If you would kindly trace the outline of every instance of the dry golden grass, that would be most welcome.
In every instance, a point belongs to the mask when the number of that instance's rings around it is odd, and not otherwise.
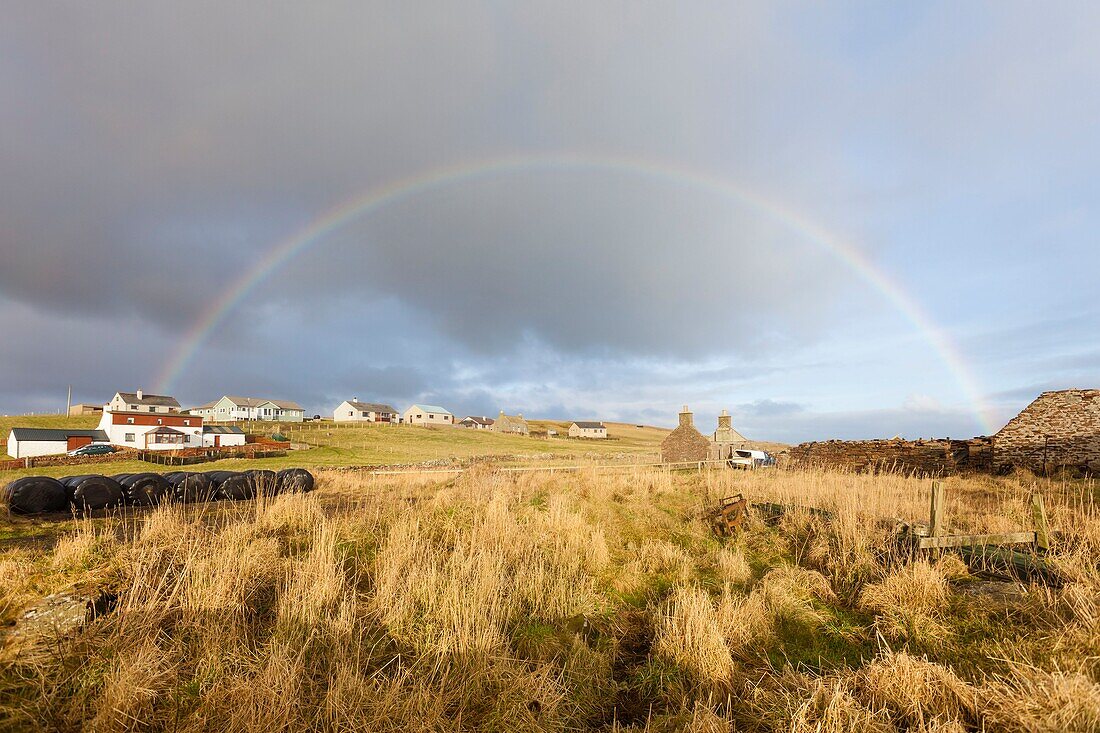
[[[166,506],[113,519],[72,521],[54,542],[0,549],[0,609],[12,620],[44,594],[76,586],[117,591],[117,607],[74,634],[14,648],[0,676],[0,729],[238,731],[600,730],[785,731],[1086,731],[1100,728],[1100,572],[1096,567],[1100,522],[1087,483],[1043,485],[1057,542],[1053,559],[1073,568],[1073,582],[1062,589],[1035,588],[1007,609],[957,591],[974,580],[958,559],[911,560],[889,540],[893,519],[919,520],[927,513],[928,482],[901,476],[861,476],[813,471],[674,473],[658,471],[505,474],[482,468],[458,476],[321,474],[318,492],[236,504]],[[962,531],[1021,529],[1028,524],[1032,479],[950,479],[948,523]],[[718,497],[740,492],[751,499],[827,509],[829,516],[794,510],[775,527],[753,517],[745,534],[727,542],[714,538],[700,516]]]

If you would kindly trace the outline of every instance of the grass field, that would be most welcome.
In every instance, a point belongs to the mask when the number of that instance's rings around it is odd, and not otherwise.
[[[660,442],[668,433],[666,429],[608,423],[611,440],[547,439],[507,435],[465,429],[378,425],[346,427],[327,422],[296,425],[257,424],[246,427],[248,431],[268,435],[278,432],[295,442],[312,446],[306,450],[291,451],[287,457],[251,460],[230,459],[203,464],[197,468],[204,470],[258,468],[347,466],[404,464],[453,459],[459,460],[482,456],[518,456],[518,461],[535,460],[545,463],[567,463],[618,460],[639,461],[657,461]],[[156,465],[130,461],[91,464],[87,469],[77,466],[42,467],[29,470],[0,471],[0,485],[23,475],[34,474],[60,476],[83,472],[116,473],[161,469]],[[13,425],[32,427],[94,427],[98,421],[97,417],[25,416],[0,419],[0,432],[5,438]],[[533,430],[562,424],[532,420]]]
[[[75,587],[117,592],[117,608],[66,638],[6,638],[0,677],[0,729],[239,731],[524,731],[639,730],[851,732],[1100,731],[1100,523],[1093,483],[1044,481],[1029,477],[948,479],[948,524],[957,532],[1008,531],[1030,527],[1029,492],[1043,490],[1056,543],[1051,557],[1070,581],[1063,588],[998,586],[995,593],[953,556],[912,560],[890,540],[895,520],[926,517],[930,482],[911,478],[791,470],[674,472],[638,468],[617,472],[503,474],[484,465],[459,476],[375,476],[321,470],[317,492],[252,503],[168,506],[101,519],[8,520],[0,548],[0,618],[10,622],[45,594]],[[718,498],[738,491],[753,499],[824,508],[830,516],[791,511],[774,527],[754,515],[745,532],[731,540],[715,539],[700,516]]]

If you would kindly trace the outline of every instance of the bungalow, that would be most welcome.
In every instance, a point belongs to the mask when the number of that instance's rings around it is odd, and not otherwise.
[[[114,412],[119,411],[136,411],[158,413],[179,413],[181,408],[180,404],[174,397],[159,395],[145,394],[142,389],[138,389],[135,393],[129,393],[117,392],[104,409]]]
[[[333,412],[333,418],[335,422],[361,422],[384,423],[397,423],[399,419],[399,414],[395,408],[389,405],[380,403],[368,403],[360,402],[357,397],[340,404]]]
[[[482,416],[466,416],[464,419],[456,423],[456,427],[478,430],[487,430],[491,429],[494,423],[493,419]]]
[[[164,414],[139,411],[117,411],[105,410],[98,427],[107,435],[108,440],[111,444],[137,449],[168,450],[203,447],[203,416],[176,413]]]
[[[303,422],[305,416],[304,409],[294,401],[278,400],[227,395],[213,402],[189,410],[191,414],[201,416],[208,420],[222,422],[245,420],[280,422]]]
[[[92,443],[109,443],[108,435],[103,430],[89,429],[51,429],[12,427],[7,442],[7,454],[13,458],[23,458],[48,455],[58,455]]]
[[[577,438],[586,438],[603,439],[608,437],[606,427],[602,422],[582,421],[575,421],[570,426],[568,433],[570,437]]]
[[[501,410],[491,429],[495,432],[501,433],[525,435],[529,435],[529,427],[527,422],[523,417],[521,413],[514,416],[507,415]]]
[[[202,429],[202,443],[203,447],[220,447],[244,445],[246,442],[246,436],[242,428],[235,426],[225,426],[205,425]]]
[[[403,422],[414,425],[431,426],[431,425],[448,426],[454,426],[454,415],[441,406],[414,404],[403,413]]]

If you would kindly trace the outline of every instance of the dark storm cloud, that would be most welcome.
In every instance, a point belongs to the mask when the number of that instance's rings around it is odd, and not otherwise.
[[[950,9],[949,23],[932,7],[867,23],[865,8],[722,5],[322,3],[298,4],[97,2],[6,7],[0,32],[0,324],[8,340],[0,357],[0,401],[19,410],[53,402],[59,384],[77,383],[85,400],[149,383],[208,304],[279,243],[341,200],[418,172],[506,155],[590,154],[665,161],[726,177],[857,248],[899,279],[949,327],[961,311],[1000,327],[1025,313],[1039,320],[1088,299],[1079,293],[1098,263],[1092,250],[1097,68],[1091,60],[1095,9]],[[906,324],[875,291],[789,223],[678,179],[607,170],[517,171],[423,191],[347,224],[261,283],[215,331],[178,383],[181,400],[197,403],[229,391],[278,393],[319,412],[348,397],[441,403],[488,413],[494,405],[666,422],[684,398],[738,406],[770,431],[847,429],[839,417],[812,423],[815,408],[798,379],[865,408],[869,365],[855,364],[827,386],[814,381],[815,365],[845,364],[851,353],[830,343],[840,332],[872,343]],[[1041,370],[1088,376],[1088,348],[1067,349],[1082,324],[1064,323],[972,342],[972,359],[1013,368],[989,390],[1045,382]],[[927,360],[896,354],[897,385],[927,374]],[[1075,266],[1045,269],[1032,255],[1039,245]],[[1017,356],[1028,343],[1049,347],[1050,364]],[[1036,285],[1029,298],[1004,298],[1004,282]],[[784,394],[806,410],[786,412]]]

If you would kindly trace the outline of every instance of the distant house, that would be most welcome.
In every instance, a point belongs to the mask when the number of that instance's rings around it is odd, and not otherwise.
[[[576,421],[571,424],[568,433],[571,438],[587,438],[602,439],[607,438],[607,428],[602,422],[582,421]]]
[[[457,427],[480,430],[487,430],[491,429],[494,423],[493,419],[482,416],[466,416],[464,419],[456,423]]]
[[[174,397],[148,394],[139,389],[133,393],[118,392],[106,406],[106,409],[114,412],[127,411],[135,411],[157,413],[179,413],[181,408],[180,404]]]
[[[111,444],[130,448],[148,450],[170,450],[203,447],[203,416],[175,413],[152,413],[145,411],[117,411],[105,410],[99,424],[99,430],[106,434]]]
[[[246,442],[246,435],[241,427],[233,426],[219,426],[210,425],[202,427],[202,443],[203,447],[223,447],[244,445]]]
[[[356,398],[342,402],[334,411],[333,416],[334,422],[361,422],[384,423],[395,423],[399,421],[399,412],[393,407],[386,404],[361,402]]]
[[[204,417],[206,420],[222,422],[249,420],[279,422],[302,422],[305,417],[304,409],[294,401],[226,395],[217,400],[192,409],[188,412]]]
[[[506,415],[502,409],[490,429],[494,432],[508,434],[530,435],[529,427],[527,422],[523,417],[521,413],[514,416]]]
[[[434,425],[443,426],[454,426],[454,415],[441,406],[413,404],[403,414],[403,422],[413,425],[428,426]]]
[[[104,431],[95,429],[51,429],[12,427],[7,442],[7,454],[13,458],[23,458],[39,456],[64,454],[71,450],[93,443],[109,443],[108,435]]]
[[[103,410],[103,405],[96,405],[84,403],[79,403],[70,406],[68,415],[73,416],[90,415],[101,414]]]

